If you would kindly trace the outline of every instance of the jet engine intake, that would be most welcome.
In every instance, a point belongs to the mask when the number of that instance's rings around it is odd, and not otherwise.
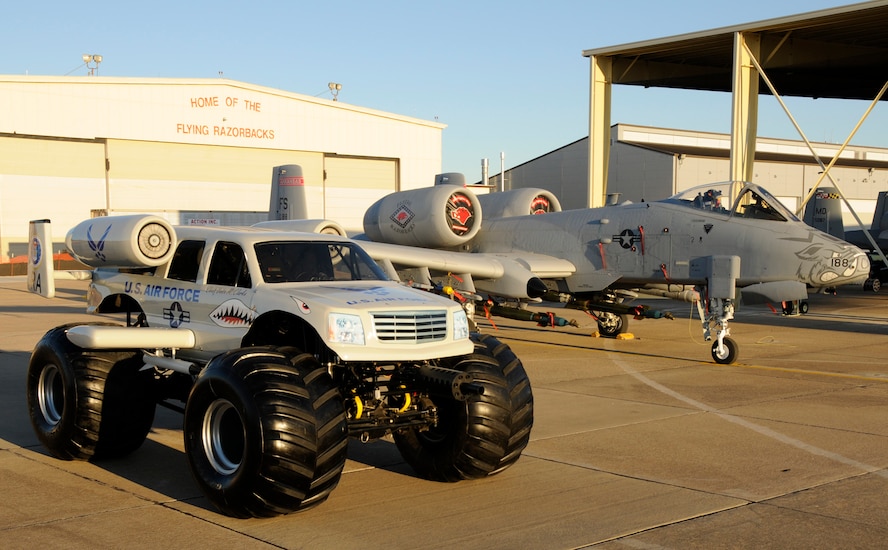
[[[69,251],[77,260],[91,267],[151,267],[161,265],[169,261],[175,249],[176,235],[172,226],[165,220],[157,216],[141,215],[108,216],[89,219],[82,222],[70,230],[66,236],[66,244]]]
[[[488,220],[498,218],[555,212],[561,212],[561,205],[556,196],[547,190],[538,188],[525,188],[477,196]]]
[[[432,187],[398,192],[390,194],[371,205],[364,215],[363,223],[364,231],[370,240],[394,244],[435,248],[456,246],[472,239],[480,228],[482,219],[480,203],[477,196],[469,189],[454,185],[443,184]]]

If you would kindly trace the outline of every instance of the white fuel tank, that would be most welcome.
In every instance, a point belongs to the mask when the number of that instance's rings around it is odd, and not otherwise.
[[[375,203],[366,211],[363,222],[364,231],[371,240],[385,243],[434,248],[456,246],[473,238],[480,228],[482,220],[481,206],[476,195],[468,189],[455,185],[444,184],[431,187],[398,192],[387,195]]]
[[[92,267],[151,267],[165,264],[174,252],[176,244],[175,229],[165,219],[152,215],[125,215],[93,218],[80,223],[69,231],[66,237],[66,244],[69,251],[77,260]]]

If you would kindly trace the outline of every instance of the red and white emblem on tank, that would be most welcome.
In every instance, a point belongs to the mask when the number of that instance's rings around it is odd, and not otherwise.
[[[463,193],[453,193],[448,201],[447,206],[448,221],[451,231],[456,235],[462,235],[470,231],[474,222],[474,209],[471,199]]]
[[[402,228],[406,228],[410,223],[414,219],[415,215],[406,205],[400,205],[396,211],[391,214],[390,219]]]

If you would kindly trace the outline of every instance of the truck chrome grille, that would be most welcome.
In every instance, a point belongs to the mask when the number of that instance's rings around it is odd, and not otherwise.
[[[372,314],[375,329],[378,339],[383,342],[391,342],[404,343],[415,342],[419,343],[445,340],[447,332],[447,311],[436,311],[434,312],[414,312],[376,313]]]

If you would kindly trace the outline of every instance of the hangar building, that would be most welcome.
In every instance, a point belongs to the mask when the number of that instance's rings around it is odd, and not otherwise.
[[[91,216],[104,214],[155,213],[174,223],[250,223],[267,219],[273,167],[295,163],[302,166],[310,216],[335,219],[348,229],[359,228],[366,205],[392,191],[430,185],[441,170],[442,132],[446,125],[314,97],[223,79],[164,79],[99,77],[11,76],[0,76],[0,263],[27,254],[27,227],[30,219],[51,219],[55,243],[61,243],[68,228]]]
[[[613,200],[637,202],[659,200],[698,185],[730,180],[730,135],[724,134],[617,124],[611,127],[607,192]],[[588,136],[505,171],[505,187],[512,189],[531,187],[545,188],[560,198],[563,209],[584,208],[591,201],[586,183],[589,161]],[[752,181],[765,187],[790,209],[795,210],[820,177],[821,169],[803,141],[759,137],[756,141],[755,159]],[[888,149],[851,145],[846,147],[831,170],[832,175],[867,228],[872,219],[878,192],[888,190]],[[818,155],[829,161],[840,148],[840,144],[812,143]],[[855,230],[857,223],[843,204],[844,227]],[[489,179],[491,184],[500,187],[501,174]],[[820,187],[830,186],[827,180]]]

